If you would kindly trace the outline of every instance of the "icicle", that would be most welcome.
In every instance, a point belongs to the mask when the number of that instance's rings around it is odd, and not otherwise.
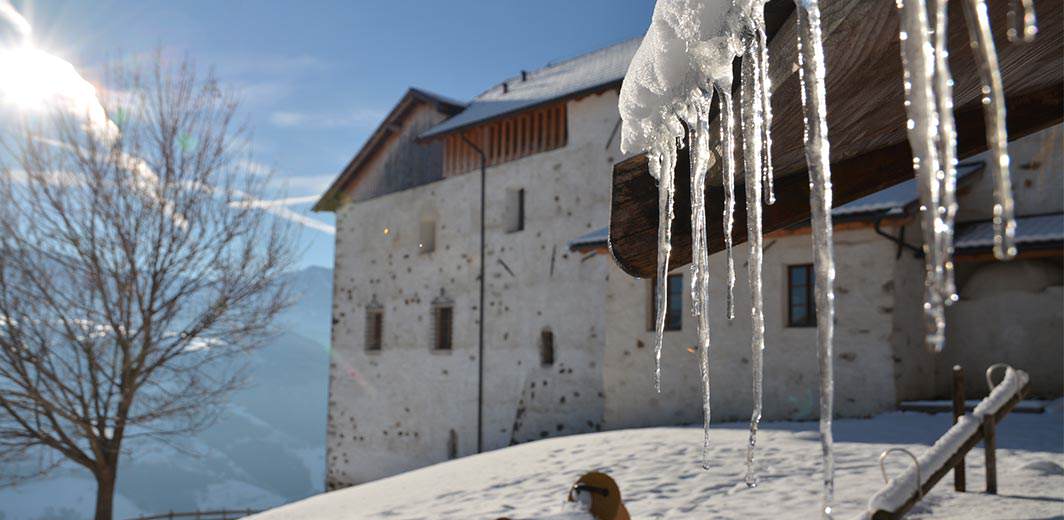
[[[763,5],[755,5],[754,11],[756,28],[756,42],[759,51],[757,55],[756,65],[759,82],[760,99],[763,123],[762,128],[762,162],[765,198],[765,202],[770,205],[775,203],[771,149],[772,145],[771,133],[772,119],[771,94],[771,84],[768,73],[769,61],[767,38],[764,26]]]
[[[1012,42],[1018,41],[1029,42],[1033,41],[1038,31],[1034,4],[1034,0],[1010,0],[1010,5],[1007,17],[1008,24],[1007,35],[1009,41]],[[1023,12],[1022,18],[1018,13],[1021,7],[1021,3]]]
[[[943,348],[945,323],[944,314],[945,263],[942,232],[944,228],[941,211],[941,174],[938,144],[939,121],[934,89],[935,64],[929,30],[925,0],[897,0],[902,15],[900,36],[906,101],[908,137],[913,153],[913,162],[918,182],[922,211],[922,225],[925,238],[924,246],[926,271],[924,308],[927,321],[926,343],[931,351],[938,352]]]
[[[805,151],[810,177],[810,197],[815,273],[815,293],[818,337],[818,352],[820,379],[820,429],[823,463],[823,483],[822,514],[823,518],[831,518],[834,484],[834,464],[832,426],[834,393],[833,359],[834,303],[833,289],[835,276],[833,253],[831,206],[832,195],[826,113],[825,65],[821,31],[819,6],[817,0],[798,0],[796,4],[799,44],[799,68],[805,129]]]
[[[940,195],[939,206],[936,210],[943,222],[938,253],[943,262],[943,275],[941,295],[947,305],[955,302],[957,298],[954,278],[953,251],[953,234],[955,218],[957,210],[956,197],[956,169],[957,161],[955,124],[953,114],[953,97],[952,90],[953,82],[948,63],[948,0],[931,0],[934,14],[934,89],[939,127],[938,141],[941,170],[939,191]]]
[[[691,292],[692,298],[692,314],[696,318],[701,380],[703,397],[704,433],[702,456],[703,468],[709,469],[708,456],[710,434],[709,428],[711,416],[710,393],[709,352],[710,347],[709,314],[709,288],[705,201],[705,187],[709,153],[709,125],[708,116],[711,99],[698,88],[690,95],[691,101],[687,119],[689,145],[691,190],[692,238]]]
[[[649,163],[651,174],[658,179],[659,189],[658,269],[656,311],[655,372],[654,376],[655,390],[660,393],[661,389],[661,358],[667,307],[667,291],[668,267],[671,250],[671,233],[672,229],[674,192],[674,173],[677,156],[674,138],[667,137],[660,140],[655,148],[649,155]]]
[[[735,188],[734,181],[735,171],[734,160],[735,128],[733,108],[730,84],[722,84],[718,83],[713,86],[719,102],[720,119],[719,123],[722,161],[721,166],[724,194],[723,229],[726,260],[726,283],[727,287],[726,300],[726,315],[729,320],[734,319],[734,297],[735,275],[732,230],[734,222],[734,213],[735,203],[734,194]]]
[[[964,8],[972,46],[979,68],[982,87],[986,135],[991,154],[991,168],[994,179],[994,255],[1001,260],[1011,259],[1017,253],[1014,243],[1015,225],[1005,122],[1005,108],[1004,93],[997,55],[990,28],[985,0],[965,0]],[[1033,5],[1030,11],[1033,26]]]
[[[751,298],[751,349],[753,408],[751,416],[749,442],[747,449],[747,473],[745,479],[747,486],[756,486],[753,458],[758,427],[762,412],[762,380],[764,344],[764,322],[762,288],[762,192],[761,183],[764,173],[761,166],[762,156],[762,124],[761,101],[756,87],[760,82],[756,62],[756,45],[748,45],[742,59],[741,90],[741,110],[744,145],[744,162],[749,250],[748,273]]]

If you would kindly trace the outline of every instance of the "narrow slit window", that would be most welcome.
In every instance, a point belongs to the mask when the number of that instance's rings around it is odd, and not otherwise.
[[[453,306],[445,304],[435,305],[433,310],[434,318],[434,337],[433,346],[434,350],[445,351],[451,351],[453,346],[452,340],[453,336]]]
[[[541,331],[540,344],[540,360],[542,366],[550,366],[554,364],[555,357],[554,336],[552,331],[548,328]]]
[[[419,252],[422,254],[432,253],[435,249],[436,233],[436,224],[434,220],[430,219],[424,219],[420,221]]]
[[[682,330],[683,298],[683,274],[673,274],[667,276],[667,287],[666,291],[667,305],[665,320],[665,331],[671,331]],[[648,302],[648,315],[647,331],[656,331],[657,295],[658,286],[657,278],[649,279]]]
[[[512,233],[523,231],[525,227],[525,189],[509,189],[506,194],[505,221],[505,232]]]
[[[383,309],[378,307],[367,308],[365,351],[378,352],[382,350],[383,342]]]
[[[458,436],[455,430],[453,428],[449,431],[447,447],[448,453],[448,459],[454,459],[458,457]]]
[[[816,322],[813,265],[809,264],[788,266],[788,327],[816,327]]]

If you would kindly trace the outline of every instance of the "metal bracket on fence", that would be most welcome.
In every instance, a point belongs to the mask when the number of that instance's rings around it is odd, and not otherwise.
[[[889,483],[889,479],[886,473],[884,463],[887,456],[892,452],[899,452],[907,454],[913,461],[916,468],[916,473],[917,481],[916,486],[918,499],[923,499],[922,484],[922,478],[921,469],[917,457],[911,452],[904,448],[894,447],[883,451],[879,458],[879,463],[882,475],[885,483]]]
[[[988,387],[988,391],[992,392],[997,385],[998,384],[993,383],[992,376],[994,371],[999,368],[1005,368],[1006,370],[1012,367],[1006,363],[997,363],[988,367],[986,371],[986,379]]]

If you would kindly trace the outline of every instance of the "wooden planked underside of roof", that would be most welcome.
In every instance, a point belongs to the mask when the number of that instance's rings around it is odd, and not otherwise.
[[[836,0],[821,3],[827,74],[828,121],[835,207],[913,177],[911,151],[907,141],[901,63],[898,38],[899,18],[894,0]],[[1064,117],[1064,79],[1064,0],[1038,0],[1039,35],[1033,43],[1009,43],[1005,36],[1008,1],[988,2],[1006,93],[1009,138],[1015,139],[1059,123]],[[765,233],[806,220],[809,216],[809,190],[804,151],[794,12],[790,13],[770,42],[770,76],[775,87],[772,100],[774,117],[772,130],[776,204],[764,207]],[[633,276],[652,277],[656,266],[658,202],[656,181],[649,176],[646,155],[639,155],[614,165],[609,238],[610,249],[618,266]],[[949,4],[949,41],[950,63],[955,82],[954,93],[959,158],[986,150],[978,72],[968,37],[961,0]],[[677,188],[670,268],[682,267],[691,260],[690,183],[687,150],[681,150],[675,174]],[[723,191],[720,186],[719,163],[711,166],[706,201],[709,252],[723,250]],[[745,241],[746,229],[744,190],[740,181],[736,187],[735,244]],[[769,2],[767,9],[784,10],[780,2]],[[742,180],[741,160],[737,160],[737,181]]]

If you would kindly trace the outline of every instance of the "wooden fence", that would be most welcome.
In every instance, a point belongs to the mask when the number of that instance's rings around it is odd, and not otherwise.
[[[148,516],[138,516],[127,520],[186,520],[190,519],[195,520],[236,520],[260,512],[259,510],[247,509],[242,510],[225,510],[182,512],[172,512]]]
[[[1029,382],[1026,374],[1006,366],[1006,377],[996,386],[991,381],[992,372],[1003,365],[994,365],[987,370],[987,380],[992,393],[983,401],[989,405],[990,410],[980,416],[966,416],[964,392],[964,376],[962,368],[956,365],[953,370],[953,426],[942,438],[953,436],[955,443],[948,442],[942,447],[951,449],[948,457],[940,458],[929,453],[937,447],[930,449],[916,461],[915,478],[892,480],[870,500],[869,510],[860,517],[876,520],[899,520],[925,496],[950,471],[954,471],[954,489],[959,492],[966,492],[965,455],[982,441],[984,445],[986,493],[997,494],[996,447],[996,426],[1023,398],[1029,390]],[[891,451],[907,451],[894,448],[881,454],[881,461]],[[979,420],[978,427],[970,427],[971,420]],[[908,485],[910,489],[902,489],[902,485]],[[959,425],[963,417],[966,424]],[[900,501],[892,500],[902,496]],[[928,475],[925,480],[921,474]]]

